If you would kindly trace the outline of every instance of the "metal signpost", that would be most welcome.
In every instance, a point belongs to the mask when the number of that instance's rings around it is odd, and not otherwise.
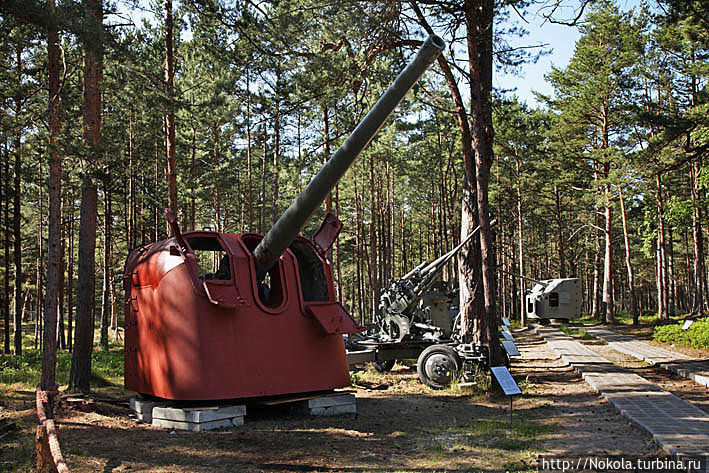
[[[512,396],[522,393],[519,387],[506,367],[502,366],[490,367],[491,371],[505,394],[509,397],[510,403],[510,425],[512,422]]]

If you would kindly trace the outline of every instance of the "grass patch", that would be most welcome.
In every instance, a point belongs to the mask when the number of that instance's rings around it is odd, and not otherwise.
[[[614,314],[614,323],[622,325],[633,325],[633,316],[631,312],[625,311]],[[649,312],[650,313],[641,314],[638,318],[638,324],[642,326],[652,326],[656,324],[659,320],[657,314]]]
[[[665,325],[655,327],[653,334],[653,339],[657,341],[683,347],[689,347],[701,349],[709,349],[709,317],[696,320],[686,331],[681,328],[681,324]]]
[[[588,334],[586,329],[582,327],[576,328],[571,328],[564,324],[559,327],[562,332],[574,338],[581,339],[589,339],[594,338]]]
[[[622,311],[614,314],[614,323],[620,325],[632,325],[633,321],[632,313],[628,311]],[[652,326],[656,324],[659,320],[657,314],[653,312],[647,312],[640,315],[638,320],[639,325]],[[599,317],[594,317],[590,314],[585,314],[581,317],[573,320],[573,322],[588,325],[594,325],[602,323],[604,321]]]
[[[0,384],[7,385],[12,385],[29,390],[34,390],[41,378],[42,362],[42,356],[41,351],[27,350],[20,356],[0,354]],[[113,348],[107,352],[95,346],[92,355],[92,382],[100,386],[122,384],[123,372],[123,348]],[[72,353],[62,350],[57,352],[56,375],[57,382],[60,386],[68,384]]]
[[[594,317],[590,314],[585,314],[578,318],[579,319],[574,319],[574,322],[586,325],[592,325],[601,323],[601,319],[598,317]]]
[[[454,420],[448,425],[425,430],[424,432],[435,440],[428,446],[431,451],[447,450],[461,448],[482,448],[519,453],[527,456],[540,445],[545,435],[554,431],[555,427],[539,423],[517,414],[515,419],[511,422],[507,419],[480,419],[473,423],[460,425]]]

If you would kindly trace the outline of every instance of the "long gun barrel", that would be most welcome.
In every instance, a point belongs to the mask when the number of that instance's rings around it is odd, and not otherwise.
[[[445,47],[444,41],[436,35],[430,35],[414,58],[397,77],[351,134],[268,232],[255,249],[253,253],[256,264],[257,277],[260,282],[269,270],[278,260],[283,252],[289,247],[311,215],[321,204],[360,153],[369,143],[396,107]]]
[[[437,272],[438,269],[443,267],[449,260],[453,258],[464,245],[478,232],[481,227],[479,225],[459,244],[447,253],[432,262],[421,270],[421,274],[425,276],[432,272]],[[497,220],[493,219],[489,224],[491,227],[497,224]]]
[[[481,226],[478,226],[460,243],[457,246],[447,253],[435,260],[420,271],[421,278],[417,285],[414,287],[413,292],[415,296],[409,303],[406,309],[410,309],[417,302],[419,297],[425,292],[435,279],[438,272],[442,270],[446,263],[452,259],[465,244],[469,242],[476,233],[480,230]],[[494,219],[489,222],[490,227],[495,226],[498,220]]]

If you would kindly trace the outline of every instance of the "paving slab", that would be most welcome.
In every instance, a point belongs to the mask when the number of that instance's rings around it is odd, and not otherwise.
[[[555,328],[537,328],[537,332],[544,338],[550,348],[582,375],[583,379],[617,409],[621,414],[649,432],[657,443],[669,454],[679,458],[689,458],[705,455],[709,452],[709,415],[694,405],[664,390],[638,375],[616,365]],[[709,473],[709,468],[703,471]]]
[[[631,337],[600,327],[586,327],[587,333],[606,342],[610,347],[620,352],[661,367],[704,386],[709,387],[709,360],[700,360],[694,359],[682,353],[651,345]]]

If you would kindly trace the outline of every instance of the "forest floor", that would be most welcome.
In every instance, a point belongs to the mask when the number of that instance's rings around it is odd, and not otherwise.
[[[433,391],[419,384],[413,363],[397,363],[391,373],[379,374],[370,367],[353,375],[358,412],[357,416],[320,418],[296,415],[286,407],[247,410],[246,424],[236,429],[197,433],[161,429],[137,422],[125,404],[128,394],[118,386],[103,386],[95,398],[62,402],[56,410],[61,446],[71,472],[139,472],[216,472],[220,471],[271,472],[331,471],[352,472],[465,472],[536,471],[536,455],[661,455],[648,433],[632,425],[596,394],[530,330],[516,332],[517,343],[524,356],[514,359],[511,371],[523,390],[523,396],[515,396],[513,418],[510,424],[508,400],[501,395],[455,390]],[[0,471],[32,471],[33,439],[37,416],[33,408],[33,392],[20,389],[3,389],[0,401],[0,424],[16,424],[0,442],[4,444]],[[706,390],[693,389],[687,380],[622,357],[619,353],[588,340],[591,347],[673,392],[707,410]]]

